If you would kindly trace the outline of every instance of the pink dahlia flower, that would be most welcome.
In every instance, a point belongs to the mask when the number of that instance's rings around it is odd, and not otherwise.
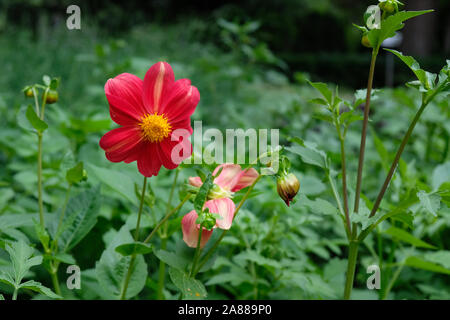
[[[211,189],[204,207],[209,209],[209,212],[219,214],[221,218],[216,220],[216,224],[214,228],[219,228],[227,231],[231,226],[232,222],[234,218],[235,206],[234,202],[230,199],[233,195],[233,193],[251,185],[258,176],[258,172],[252,168],[242,171],[240,165],[234,164],[221,164],[214,170],[213,175],[217,174],[220,169],[223,168],[219,175],[214,180],[214,187]],[[189,247],[197,247],[200,225],[195,223],[198,217],[197,211],[193,210],[183,217],[182,222],[183,239]],[[203,228],[200,247],[204,247],[211,236],[214,229],[210,230]],[[203,183],[200,177],[189,177],[189,183],[194,186],[199,188]]]

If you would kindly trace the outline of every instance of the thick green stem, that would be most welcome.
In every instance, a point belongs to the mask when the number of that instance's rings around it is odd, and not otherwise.
[[[348,263],[346,277],[345,289],[344,294],[344,299],[348,300],[350,299],[353,286],[354,278],[355,274],[357,257],[358,253],[359,242],[355,240],[350,240],[349,244]]]
[[[144,179],[141,196],[136,227],[134,239],[136,241],[140,240],[139,239],[139,235],[140,223],[143,207],[145,196],[147,181],[147,177],[144,177]],[[126,295],[129,284],[130,278],[131,280],[132,271],[137,255],[133,254],[131,257],[127,273],[122,289],[120,297],[120,300],[124,300],[126,299]]]
[[[369,73],[364,112],[364,117],[362,130],[361,137],[360,149],[358,166],[357,181],[355,195],[354,212],[358,213],[359,209],[359,203],[361,190],[364,159],[368,123],[370,108],[371,92],[372,90],[374,73],[376,60],[378,52],[378,47],[373,50],[372,55]]]
[[[18,290],[19,289],[15,288],[13,293],[12,300],[17,300]]]

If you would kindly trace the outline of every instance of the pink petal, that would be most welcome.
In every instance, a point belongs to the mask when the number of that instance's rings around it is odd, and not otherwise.
[[[196,107],[200,99],[200,94],[196,87],[192,86],[189,79],[180,79],[175,82],[172,87],[169,94],[165,104],[161,107],[161,112],[167,115],[171,123],[175,123],[185,118],[189,118],[195,110]]]
[[[134,126],[130,127],[122,127],[114,129],[106,133],[100,140],[99,144],[101,148],[105,150],[105,154],[108,160],[114,162],[118,162],[123,161],[128,158],[137,158],[136,148],[138,147],[142,140],[139,128]]]
[[[198,216],[195,210],[192,211],[185,215],[181,221],[182,225],[183,239],[184,241],[189,247],[196,248],[198,243],[199,231],[199,225],[195,223]],[[202,233],[201,241],[200,243],[200,247],[203,248],[211,236],[213,231],[214,230],[207,230],[203,228]]]
[[[259,175],[257,171],[253,168],[250,168],[242,172],[236,184],[231,190],[233,192],[239,191],[240,190],[253,184],[253,183]]]
[[[213,174],[215,176],[222,167],[222,170],[219,175],[219,176],[215,178],[214,183],[218,185],[224,189],[231,191],[236,185],[239,180],[242,171],[240,165],[236,164],[227,163],[219,165],[214,171]]]
[[[137,160],[138,169],[140,173],[146,177],[157,176],[162,164],[162,163],[158,155],[158,149],[157,151],[158,145],[153,143],[146,142]]]
[[[200,177],[189,177],[188,182],[189,180],[189,184],[195,187],[201,187],[203,183]]]
[[[152,113],[157,112],[155,113],[161,114],[160,110],[161,108],[167,100],[169,94],[174,82],[174,75],[173,71],[171,67],[168,63],[164,62],[158,62],[151,67],[147,72],[144,79],[143,88],[143,94],[142,96],[145,107]]]
[[[107,81],[105,85],[105,94],[108,100],[110,107],[110,113],[112,120],[121,125],[132,125],[139,121],[142,116],[146,113],[142,100],[143,81],[138,77],[128,73],[123,73]]]
[[[210,200],[205,203],[205,207],[208,208],[210,212],[219,214],[223,219],[217,219],[216,222],[217,227],[226,230],[230,229],[233,221],[235,209],[235,204],[231,199],[227,198],[222,198],[218,199]]]

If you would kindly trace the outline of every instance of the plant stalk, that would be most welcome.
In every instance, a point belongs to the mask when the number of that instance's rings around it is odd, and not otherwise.
[[[357,258],[358,252],[359,242],[355,240],[350,240],[349,245],[348,263],[347,270],[345,288],[344,295],[344,299],[349,300],[351,296],[351,292],[353,287],[354,278],[355,274]]]

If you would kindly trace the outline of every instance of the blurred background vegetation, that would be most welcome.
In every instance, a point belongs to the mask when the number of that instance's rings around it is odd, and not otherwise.
[[[97,144],[102,134],[116,126],[110,119],[103,87],[107,79],[123,72],[130,72],[142,77],[153,63],[164,59],[171,64],[177,78],[190,78],[201,94],[201,101],[192,119],[203,121],[203,128],[280,128],[280,144],[288,144],[288,137],[297,136],[316,144],[330,156],[337,170],[340,161],[339,146],[335,130],[320,119],[324,108],[308,102],[318,94],[306,84],[306,79],[338,83],[342,97],[352,100],[354,90],[366,87],[370,50],[360,45],[361,34],[351,23],[362,24],[364,8],[378,1],[331,0],[203,1],[142,1],[0,0],[0,60],[3,66],[0,81],[0,216],[14,221],[22,213],[28,220],[37,213],[36,188],[36,136],[26,130],[26,120],[20,115],[29,102],[20,91],[26,85],[40,82],[44,74],[61,77],[58,103],[48,107],[46,115],[49,125],[44,137],[44,200],[48,214],[57,213],[63,202],[65,191],[64,160],[68,150],[77,160],[84,161],[91,186],[102,182],[103,203],[98,224],[75,249],[73,255],[86,276],[81,293],[65,291],[65,296],[88,299],[104,297],[95,280],[94,268],[112,232],[135,219],[134,189],[117,190],[117,185],[141,184],[135,165],[110,164]],[[298,157],[290,155],[295,173],[302,183],[298,203],[289,208],[276,196],[276,182],[269,179],[263,181],[226,238],[220,253],[222,258],[208,274],[207,288],[211,298],[252,298],[256,287],[255,298],[341,298],[346,264],[343,228],[336,213],[317,211],[308,199],[324,199],[334,204],[323,172],[302,162]],[[449,177],[450,105],[448,97],[440,97],[428,108],[402,158],[397,177],[392,183],[383,208],[394,208],[400,200],[420,190],[431,192]],[[364,196],[374,200],[397,145],[420,102],[420,93],[402,86],[404,82],[414,79],[412,73],[395,59],[394,88],[377,92],[371,116],[371,127],[366,154]],[[407,21],[400,50],[409,55],[414,55],[425,69],[436,72],[444,65],[450,50],[450,2],[443,0],[405,0],[409,10],[432,9],[436,12]],[[445,272],[404,268],[388,298],[449,298],[450,265],[447,259]],[[405,245],[380,230],[368,238],[362,251],[357,283],[366,284],[365,266],[377,262],[377,254],[388,261],[383,281],[389,281],[395,265],[412,253],[427,261],[437,261],[426,251]],[[407,210],[414,218],[414,235],[434,245],[449,258],[450,212],[447,202],[432,214],[416,203]],[[156,201],[145,227],[151,229],[164,211],[172,179],[170,171],[163,170],[152,185]],[[349,185],[354,186],[361,125],[355,122],[347,134]],[[151,255],[148,259],[150,276],[142,297],[153,298],[159,260]],[[81,7],[81,30],[68,30],[66,9],[72,3]],[[16,237],[18,228],[36,241],[31,221],[28,226],[0,225],[1,236]],[[375,88],[386,86],[385,52],[381,52],[375,74]],[[173,221],[173,238],[167,246],[172,251],[181,241],[180,220],[187,208]],[[377,292],[356,288],[354,298],[378,298]],[[189,168],[180,172],[180,184],[196,172]],[[44,270],[39,270],[36,278],[47,284],[51,283]],[[258,258],[246,258],[244,251],[256,252]],[[413,229],[411,225],[393,221],[392,225]]]

